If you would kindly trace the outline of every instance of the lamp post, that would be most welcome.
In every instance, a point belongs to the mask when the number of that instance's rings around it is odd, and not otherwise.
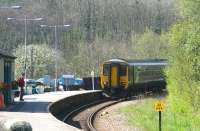
[[[26,68],[27,60],[27,21],[40,21],[44,19],[42,18],[27,18],[26,14],[24,18],[7,18],[8,21],[13,20],[19,21],[23,21],[24,23],[24,31],[25,31],[24,35],[25,39],[24,37],[25,52],[25,71],[24,69],[25,76],[25,81],[26,79],[27,77],[27,71],[26,70],[27,66]],[[26,91],[27,91],[26,82],[26,81],[25,82]]]
[[[57,66],[57,28],[60,27],[70,27],[70,25],[68,24],[66,25],[40,25],[40,27],[45,28],[54,28],[54,32],[55,42],[55,90],[53,91],[56,91],[57,83],[57,71],[58,73]]]

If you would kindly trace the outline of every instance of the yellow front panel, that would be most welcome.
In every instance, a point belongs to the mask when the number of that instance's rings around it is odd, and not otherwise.
[[[112,67],[111,72],[111,86],[113,87],[117,87],[118,83],[117,80],[117,76],[118,72],[117,71],[117,67]]]
[[[101,86],[104,90],[105,87],[105,84],[108,84],[108,76],[101,75]]]

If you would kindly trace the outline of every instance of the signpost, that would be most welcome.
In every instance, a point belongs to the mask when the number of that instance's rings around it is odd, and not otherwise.
[[[94,91],[94,71],[91,71],[92,81],[92,88]]]
[[[156,102],[155,103],[155,111],[159,112],[159,131],[161,131],[162,127],[161,129],[161,112],[163,112],[164,106],[164,102],[160,100]]]

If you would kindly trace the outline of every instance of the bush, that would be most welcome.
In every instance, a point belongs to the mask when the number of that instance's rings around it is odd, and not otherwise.
[[[200,109],[200,89],[199,85],[200,75],[199,77],[200,71],[200,23],[199,23],[192,21],[185,21],[175,25],[172,29],[170,33],[170,39],[171,47],[169,57],[169,66],[166,71],[167,77],[167,81],[168,85],[167,86],[169,93],[169,97],[171,108],[173,111],[181,113],[191,113],[198,112]]]
[[[132,39],[132,46],[134,50],[135,54],[135,58],[139,59],[140,58],[166,58],[166,56],[168,49],[168,39],[167,35],[163,33],[163,34],[160,35],[155,33],[155,32],[148,30],[143,34],[139,35],[137,35],[133,38]]]

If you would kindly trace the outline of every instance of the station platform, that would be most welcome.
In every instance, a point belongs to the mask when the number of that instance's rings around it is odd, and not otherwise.
[[[32,95],[26,95],[24,96],[24,100],[23,102],[19,102],[19,98],[15,99],[15,104],[14,104],[9,107],[4,111],[0,111],[0,121],[6,119],[15,119],[21,121],[26,121],[30,123],[32,127],[33,131],[42,131],[46,130],[47,131],[76,131],[80,130],[76,128],[62,122],[57,119],[49,112],[48,111],[48,107],[50,103],[54,102],[67,97],[78,94],[89,92],[92,92],[90,91],[61,91],[57,92],[51,92],[42,94]]]

